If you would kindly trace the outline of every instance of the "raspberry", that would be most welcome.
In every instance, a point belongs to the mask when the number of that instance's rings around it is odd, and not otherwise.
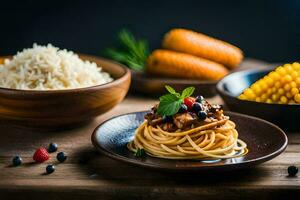
[[[45,148],[41,147],[39,148],[35,151],[35,152],[33,156],[33,160],[39,163],[41,163],[49,159],[49,154],[47,150]]]
[[[192,107],[195,102],[195,98],[191,97],[186,97],[184,100],[184,104],[187,106],[189,111],[192,111]]]

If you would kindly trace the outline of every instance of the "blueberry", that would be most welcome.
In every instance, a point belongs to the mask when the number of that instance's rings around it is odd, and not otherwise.
[[[58,145],[55,143],[50,143],[48,148],[48,152],[51,153],[57,151]]]
[[[200,111],[197,113],[197,117],[198,116],[200,120],[205,120],[207,116],[207,113],[204,111]]]
[[[47,164],[46,170],[47,174],[50,174],[54,172],[55,170],[55,166],[51,164],[49,164],[48,166]]]
[[[173,116],[169,116],[165,115],[162,117],[163,123],[169,122],[172,122],[173,120]]]
[[[15,156],[12,161],[12,162],[14,166],[18,166],[22,164],[22,158],[19,156]]]
[[[195,102],[192,107],[194,112],[196,112],[196,113],[202,110],[203,110],[203,108],[202,104],[201,104],[197,102]]]
[[[188,109],[188,108],[185,104],[181,104],[180,108],[179,109],[178,113],[185,113]]]
[[[196,102],[201,103],[202,103],[203,100],[204,102],[204,97],[200,95],[201,96],[197,96],[195,100]]]
[[[59,152],[57,155],[57,160],[60,162],[64,162],[67,158],[66,154],[63,152]]]
[[[288,168],[288,172],[289,176],[295,176],[298,172],[298,168],[295,166],[289,166]]]

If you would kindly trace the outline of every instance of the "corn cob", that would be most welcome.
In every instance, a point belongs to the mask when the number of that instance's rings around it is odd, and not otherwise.
[[[234,69],[243,59],[243,55],[242,51],[238,48],[228,43],[210,37],[203,34],[188,30],[184,29],[173,29],[166,34],[163,40],[163,46],[164,48],[193,55],[197,56],[216,62],[220,63],[224,65],[230,69]]]
[[[151,74],[169,77],[180,78],[202,79],[209,80],[218,80],[224,76],[229,72],[223,65],[204,59],[188,54],[175,52],[167,50],[159,50],[152,51],[152,54],[148,57],[147,64],[147,72],[151,73]]]
[[[300,103],[300,63],[296,62],[292,64],[287,64],[278,67],[273,71],[268,74],[261,79],[252,84],[250,87],[243,91],[243,93],[238,97],[243,100],[247,100],[259,102],[287,104]]]

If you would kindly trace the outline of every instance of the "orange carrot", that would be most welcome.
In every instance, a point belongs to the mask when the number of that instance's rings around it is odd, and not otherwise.
[[[183,78],[199,79],[206,80],[218,80],[227,74],[228,70],[222,65],[214,62],[191,55],[167,50],[160,50],[160,49],[152,52],[147,61],[147,72],[156,75],[168,77]]]
[[[241,62],[243,58],[243,54],[241,50],[237,47],[223,41],[212,38],[203,34],[188,30],[184,29],[173,29],[166,34],[163,40],[163,46],[164,48],[193,55],[201,57],[224,65],[230,69],[234,69]]]

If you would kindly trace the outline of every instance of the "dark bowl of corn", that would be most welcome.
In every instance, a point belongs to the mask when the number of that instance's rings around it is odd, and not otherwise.
[[[300,105],[294,100],[286,100],[284,96],[289,94],[287,91],[280,96],[276,97],[276,95],[267,95],[267,99],[259,99],[261,97],[265,98],[264,92],[258,96],[257,96],[255,100],[250,100],[240,95],[255,82],[263,78],[273,70],[273,67],[268,69],[255,69],[236,72],[228,75],[218,82],[217,86],[216,86],[218,94],[221,96],[229,110],[254,116],[267,120],[279,126],[283,129],[289,131],[300,131],[300,124],[298,127],[298,119],[300,115]],[[266,91],[275,87],[276,82],[280,82],[275,80],[272,87],[271,85]],[[256,102],[260,100],[262,102]],[[285,88],[285,85],[282,86]]]

